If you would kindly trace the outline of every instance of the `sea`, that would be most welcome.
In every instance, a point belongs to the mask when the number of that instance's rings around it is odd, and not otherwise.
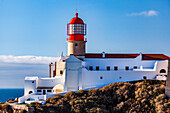
[[[24,95],[24,89],[0,89],[0,102],[5,102],[10,99],[14,99],[20,97]]]

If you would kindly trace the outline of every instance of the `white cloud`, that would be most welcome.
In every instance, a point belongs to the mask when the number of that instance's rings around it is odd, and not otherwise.
[[[50,57],[36,56],[20,56],[6,55],[0,55],[0,62],[11,63],[28,63],[39,64],[37,63],[44,64],[49,64],[50,62],[54,62],[58,60],[60,58],[56,57]]]
[[[148,11],[136,12],[128,14],[126,15],[129,16],[157,16],[158,15],[158,11],[152,10],[150,10]]]

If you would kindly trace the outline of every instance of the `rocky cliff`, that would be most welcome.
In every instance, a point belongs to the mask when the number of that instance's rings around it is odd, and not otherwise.
[[[85,90],[81,90],[75,93],[76,92],[70,92],[64,95],[57,95],[53,98],[48,98],[45,105],[40,105],[36,103],[30,105],[35,107],[36,112],[47,112],[70,113],[70,112],[75,113],[138,113],[142,112],[149,113],[153,112],[162,113],[168,113],[170,110],[170,101],[165,94],[165,82],[151,80],[151,81],[147,80],[149,81],[144,81],[128,83],[113,83],[104,87],[100,89],[91,89],[87,91]]]
[[[37,103],[33,103],[27,106],[33,107],[36,113],[144,113],[142,112],[149,113],[168,113],[170,110],[170,100],[165,94],[165,82],[152,80],[149,80],[145,81],[132,82],[120,83],[113,83],[109,85],[102,87],[104,88],[99,89],[81,90],[77,92],[70,92],[64,95],[55,95],[55,97],[51,97],[46,100],[46,104],[42,105]],[[12,112],[12,110],[9,105],[4,107],[0,105],[0,110],[3,111],[8,112]],[[22,111],[17,111],[20,112]]]

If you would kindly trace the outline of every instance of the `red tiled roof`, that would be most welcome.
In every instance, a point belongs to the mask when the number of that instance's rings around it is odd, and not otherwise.
[[[107,54],[106,52],[105,57],[106,58],[135,58],[141,54]],[[103,58],[102,55],[102,53],[87,53],[86,55],[85,53],[85,58]]]
[[[105,57],[108,58],[135,58],[139,56],[141,54],[105,54]]]
[[[142,60],[170,60],[170,57],[167,56],[163,54],[142,54]]]
[[[53,87],[37,87],[37,89],[53,89]]]
[[[170,57],[167,56],[163,54],[142,54],[142,60],[170,60]],[[141,54],[110,54],[106,53],[105,56],[105,58],[135,58],[139,56]],[[85,53],[85,58],[103,58],[102,55],[102,53],[87,53],[86,55]]]
[[[102,54],[100,53],[87,53],[86,55],[85,53],[85,58],[102,58]]]

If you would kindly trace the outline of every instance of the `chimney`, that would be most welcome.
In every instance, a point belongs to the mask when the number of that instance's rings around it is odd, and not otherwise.
[[[103,50],[102,55],[102,57],[105,58],[105,52]]]

